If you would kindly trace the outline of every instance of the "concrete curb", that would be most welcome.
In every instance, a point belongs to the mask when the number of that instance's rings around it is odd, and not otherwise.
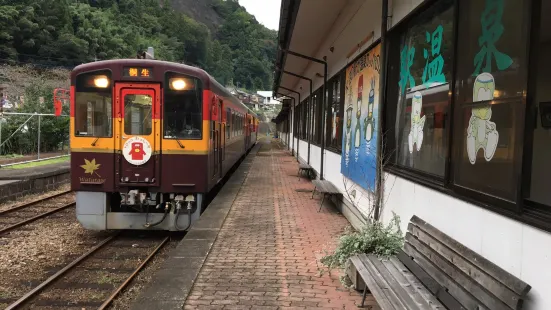
[[[148,309],[167,310],[182,309],[199,273],[211,250],[238,194],[248,174],[253,160],[262,144],[257,143],[223,187],[202,215],[192,226],[186,235],[174,250],[170,253],[170,257],[166,260],[145,289],[137,298],[130,308],[131,310]]]

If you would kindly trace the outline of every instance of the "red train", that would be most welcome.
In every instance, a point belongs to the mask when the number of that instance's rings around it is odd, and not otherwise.
[[[257,138],[258,117],[206,72],[197,68],[181,64],[155,60],[128,59],[93,62],[76,67],[71,74],[71,187],[76,193],[77,220],[86,228],[95,230],[118,229],[140,229],[185,230],[200,215],[205,196],[254,145]]]

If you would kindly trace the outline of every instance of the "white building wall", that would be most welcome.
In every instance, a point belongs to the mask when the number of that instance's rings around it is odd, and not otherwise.
[[[390,174],[386,174],[384,205],[382,213],[383,221],[388,223],[394,211],[401,219],[402,231],[405,232],[410,218],[415,214],[465,245],[532,286],[525,308],[535,310],[551,310],[551,240],[551,234],[458,199]],[[329,78],[337,73],[380,37],[381,11],[381,0],[364,1],[351,0],[318,52],[314,57],[321,58],[327,55],[329,66]],[[341,155],[325,150],[324,167],[324,176],[342,191],[345,199],[351,200],[347,192],[355,188],[361,193],[356,201],[351,201],[365,216],[369,214],[370,207],[369,195],[350,181],[345,179],[340,172]],[[394,26],[420,4],[424,0],[390,0],[389,15],[393,15],[388,26]],[[548,187],[540,188],[548,183],[536,180],[549,179],[541,173],[533,175],[532,195],[537,197],[548,191]],[[311,154],[310,165],[319,173],[321,150],[318,146],[311,145]],[[344,57],[356,44],[363,39],[370,31],[374,31],[374,37],[350,58]],[[551,131],[538,128],[536,132],[536,140],[551,140]],[[302,75],[311,76],[323,71],[321,66],[313,64]],[[547,161],[549,150],[534,153],[534,161]],[[300,155],[306,162],[307,154],[307,142],[300,141]],[[322,85],[324,79],[316,78],[314,82],[314,90]],[[302,98],[308,97],[307,89],[303,86]],[[539,94],[539,98],[550,99],[548,94]],[[335,53],[328,52],[329,46],[335,46]]]

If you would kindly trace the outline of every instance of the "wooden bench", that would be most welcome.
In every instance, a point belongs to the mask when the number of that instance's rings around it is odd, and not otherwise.
[[[311,176],[311,172],[315,171],[314,170],[314,168],[308,164],[306,163],[300,163],[299,166],[297,174],[299,179],[300,179],[301,175],[305,172],[306,172],[308,177],[310,178]]]
[[[320,212],[323,206],[323,202],[324,202],[326,196],[337,195],[342,195],[342,193],[330,182],[326,180],[313,180],[312,182],[315,186],[314,190],[312,194],[313,199],[315,192],[316,194],[316,190],[323,195],[318,212]]]
[[[360,277],[353,280],[362,280],[365,285],[362,302],[363,307],[367,291],[372,294],[382,309],[488,309],[493,310],[522,309],[524,299],[531,288],[529,285],[458,242],[416,216],[413,216],[409,224],[404,247],[396,256],[384,260],[372,255],[361,254],[351,257],[350,275]]]

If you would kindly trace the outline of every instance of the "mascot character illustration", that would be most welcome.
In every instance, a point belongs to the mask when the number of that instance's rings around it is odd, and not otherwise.
[[[345,142],[345,153],[347,159],[348,157],[350,152],[352,141],[351,132],[352,118],[351,120],[353,108],[351,104],[350,103],[346,111],[346,121]]]
[[[356,125],[354,134],[354,138],[355,142],[354,145],[357,150],[360,147],[361,141],[361,127],[360,123],[361,111],[362,100],[363,84],[363,75],[360,75],[358,82],[357,99]]]
[[[373,136],[374,126],[373,113],[375,97],[375,80],[376,79],[372,78],[371,83],[371,88],[369,93],[368,104],[368,115],[364,120],[364,128],[365,132],[364,137],[367,142],[371,141],[371,140]]]
[[[420,151],[422,145],[423,139],[423,132],[426,116],[420,117],[422,108],[422,97],[421,93],[417,91],[413,95],[412,102],[411,125],[411,130],[408,137],[409,151],[411,153],[413,153],[414,145],[416,145],[417,151]]]
[[[493,157],[495,153],[499,139],[499,134],[496,128],[496,124],[490,121],[492,115],[491,104],[484,104],[483,106],[472,108],[472,112],[467,131],[467,153],[471,164],[475,164],[478,151],[482,148],[484,152],[485,161],[490,161]],[[493,100],[495,87],[495,81],[493,76],[489,73],[482,73],[476,77],[473,88],[473,102]]]

